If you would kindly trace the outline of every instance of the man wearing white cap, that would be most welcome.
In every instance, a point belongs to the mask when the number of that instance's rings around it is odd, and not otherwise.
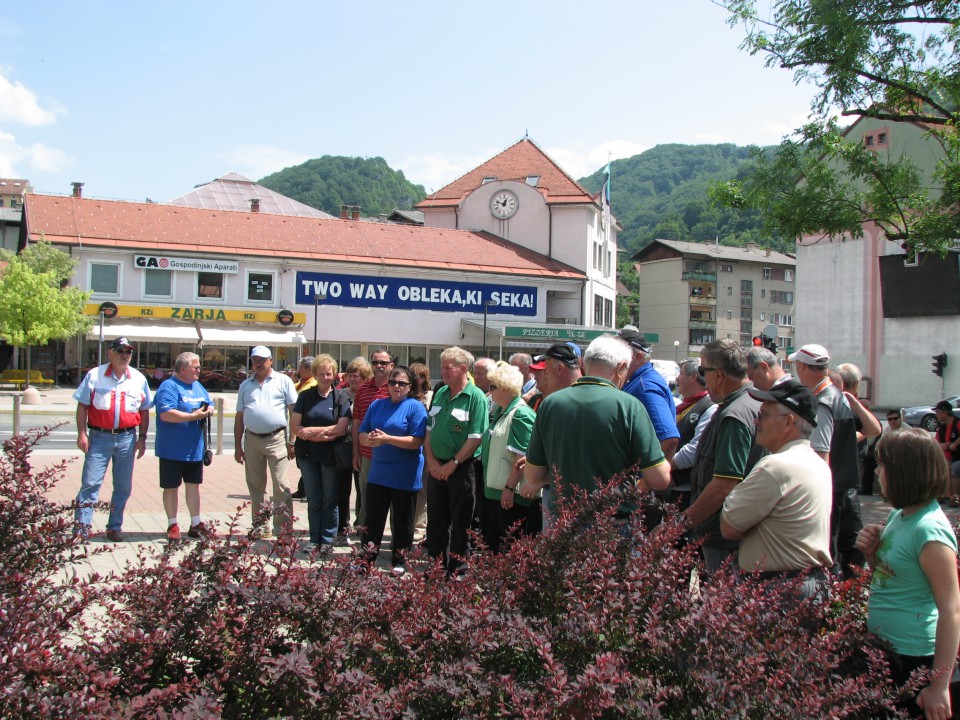
[[[828,375],[829,353],[822,345],[808,344],[788,356],[788,361],[796,363],[797,378],[817,397],[816,426],[810,440],[812,449],[828,462],[832,473],[833,497],[831,512],[831,543],[830,548],[835,570],[849,577],[851,565],[863,566],[864,556],[855,546],[857,534],[863,526],[858,491],[860,478],[855,416],[842,391],[833,384]]]
[[[245,466],[245,478],[251,498],[252,514],[255,520],[263,505],[266,493],[266,476],[268,468],[272,479],[273,503],[277,508],[273,517],[274,532],[278,533],[292,523],[293,512],[291,491],[287,483],[287,467],[293,444],[287,442],[288,418],[298,396],[291,379],[286,374],[273,372],[271,351],[265,346],[255,346],[251,353],[254,374],[241,384],[238,391],[234,433],[235,437],[235,461]],[[270,537],[269,530],[265,528],[260,533],[262,537]]]

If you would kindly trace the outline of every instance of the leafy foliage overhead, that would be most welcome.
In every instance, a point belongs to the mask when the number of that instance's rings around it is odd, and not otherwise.
[[[811,81],[818,89],[812,103],[814,120],[780,145],[777,155],[757,154],[758,172],[739,180],[717,184],[712,193],[721,206],[763,210],[770,228],[792,237],[820,232],[829,237],[861,236],[863,223],[877,223],[889,238],[901,241],[911,252],[922,249],[947,251],[960,235],[960,144],[955,133],[960,105],[960,54],[957,43],[960,26],[960,0],[924,0],[892,3],[887,0],[774,0],[768,14],[753,0],[718,0],[730,13],[730,25],[742,24],[747,32],[742,47],[751,53],[765,55],[768,65],[792,70],[797,81]],[[874,154],[851,135],[848,139],[831,114],[837,109],[845,116],[922,124],[939,151],[939,161],[931,173],[924,173],[908,156]]]
[[[618,238],[628,257],[658,238],[699,242],[714,242],[718,236],[724,244],[742,245],[748,241],[779,250],[793,252],[792,243],[763,232],[763,222],[759,212],[741,212],[712,205],[708,193],[711,183],[740,179],[750,164],[756,148],[730,144],[704,145],[667,144],[657,146],[636,156],[611,163],[611,202],[614,214],[623,228]],[[602,169],[580,181],[591,193],[599,190],[604,178]]]
[[[391,169],[382,157],[368,158],[333,156],[326,155],[272,174],[258,181],[260,185],[338,217],[341,205],[360,206],[363,216],[372,216],[382,213],[389,213],[396,209],[409,210],[426,196],[424,187],[408,182],[402,171]]]

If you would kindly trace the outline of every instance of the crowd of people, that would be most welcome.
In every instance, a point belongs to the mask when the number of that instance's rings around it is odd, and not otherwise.
[[[643,512],[625,502],[611,518],[624,538],[661,532],[662,513],[650,511],[668,502],[703,559],[701,582],[722,571],[778,589],[786,603],[827,601],[832,578],[851,577],[866,566],[871,572],[868,627],[892,646],[891,662],[900,678],[923,666],[932,672],[915,701],[926,717],[950,717],[960,626],[956,536],[939,503],[957,495],[960,472],[960,426],[947,403],[937,407],[940,428],[935,437],[921,430],[904,429],[898,411],[888,413],[886,430],[858,398],[859,370],[848,363],[831,368],[827,348],[809,343],[790,355],[797,377],[787,374],[771,350],[719,340],[705,344],[699,357],[681,362],[676,398],[651,362],[653,347],[634,326],[597,338],[584,350],[574,343],[557,343],[535,358],[519,352],[506,362],[474,357],[460,346],[440,353],[440,381],[434,388],[426,365],[402,366],[387,349],[351,361],[342,372],[329,354],[303,359],[294,380],[273,368],[270,349],[259,345],[251,350],[252,375],[239,386],[234,430],[236,462],[243,464],[254,524],[260,538],[291,529],[294,497],[306,499],[310,543],[324,555],[356,533],[361,543],[357,564],[369,568],[376,562],[389,519],[392,571],[403,576],[418,533],[425,531],[424,551],[454,579],[469,571],[473,529],[492,553],[502,552],[516,536],[535,535],[555,521],[559,501],[577,490],[589,493],[612,479],[628,478],[653,500]],[[132,345],[120,337],[109,344],[109,362],[90,371],[76,391],[79,448],[86,454],[74,532],[88,537],[92,510],[109,463],[113,464],[113,495],[106,537],[119,543],[135,457],[143,456],[152,406],[156,407],[156,448],[169,540],[179,540],[178,488],[184,484],[192,538],[212,532],[201,519],[199,489],[203,476],[210,398],[199,381],[200,359],[190,352],[177,357],[174,374],[153,393],[144,377],[130,365]],[[879,488],[893,508],[884,526],[862,524],[859,493]],[[294,462],[301,475],[302,490],[291,489]],[[357,515],[350,524],[351,495]]]

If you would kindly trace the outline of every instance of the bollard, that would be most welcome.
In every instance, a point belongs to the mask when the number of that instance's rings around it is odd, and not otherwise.
[[[224,400],[221,396],[215,399],[215,405],[217,413],[217,430],[216,453],[218,455],[223,455],[223,432],[224,410]]]
[[[20,434],[20,426],[21,404],[22,399],[20,394],[16,394],[12,396],[13,398],[13,422],[12,435],[15,436]]]

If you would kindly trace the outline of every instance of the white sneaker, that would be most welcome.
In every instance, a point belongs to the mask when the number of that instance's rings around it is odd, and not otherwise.
[[[405,575],[407,571],[405,566],[400,565],[396,565],[392,567],[392,572],[394,576],[399,577]]]

